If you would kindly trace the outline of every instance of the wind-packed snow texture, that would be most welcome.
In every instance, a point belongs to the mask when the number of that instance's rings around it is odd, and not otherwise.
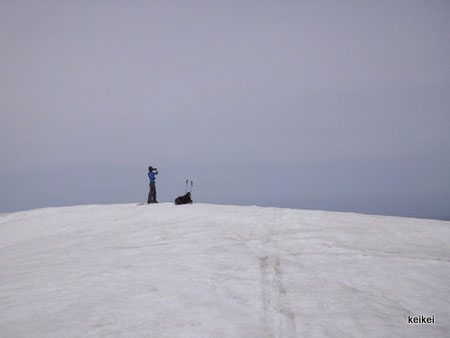
[[[0,215],[0,336],[5,337],[442,337],[449,336],[450,301],[450,222],[330,212],[254,207],[225,206],[201,204],[179,206],[164,203],[156,205],[99,205],[41,209]],[[435,315],[435,324],[408,324],[407,315]]]

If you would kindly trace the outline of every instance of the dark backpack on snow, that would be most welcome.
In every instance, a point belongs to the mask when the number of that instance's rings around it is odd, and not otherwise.
[[[192,203],[191,194],[192,193],[188,192],[184,195],[180,196],[175,199],[174,203],[177,205],[185,204],[189,204]]]

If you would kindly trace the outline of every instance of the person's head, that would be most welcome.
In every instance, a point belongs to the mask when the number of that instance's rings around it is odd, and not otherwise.
[[[149,172],[153,171],[155,169],[151,166],[148,167]]]

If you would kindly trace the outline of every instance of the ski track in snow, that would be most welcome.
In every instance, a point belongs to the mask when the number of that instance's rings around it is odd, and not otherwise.
[[[283,278],[283,272],[281,267],[280,250],[278,242],[274,237],[276,228],[283,224],[283,209],[271,209],[273,213],[270,223],[266,225],[265,235],[262,241],[262,254],[258,257],[261,274],[261,295],[263,308],[260,321],[265,333],[268,337],[297,337],[296,322],[296,316],[294,311],[290,307],[288,302],[289,296]]]
[[[268,337],[447,337],[449,332],[450,260],[450,222],[357,214],[273,208],[226,206],[202,204],[178,206],[168,203],[155,205],[97,205],[40,209],[0,215],[0,337]],[[436,325],[407,325],[407,315],[436,315]]]

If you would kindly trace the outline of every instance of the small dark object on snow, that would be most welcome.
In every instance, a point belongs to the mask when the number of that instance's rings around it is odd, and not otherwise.
[[[185,204],[189,204],[192,203],[191,194],[192,193],[188,192],[184,195],[180,196],[175,199],[174,203],[177,205]]]

